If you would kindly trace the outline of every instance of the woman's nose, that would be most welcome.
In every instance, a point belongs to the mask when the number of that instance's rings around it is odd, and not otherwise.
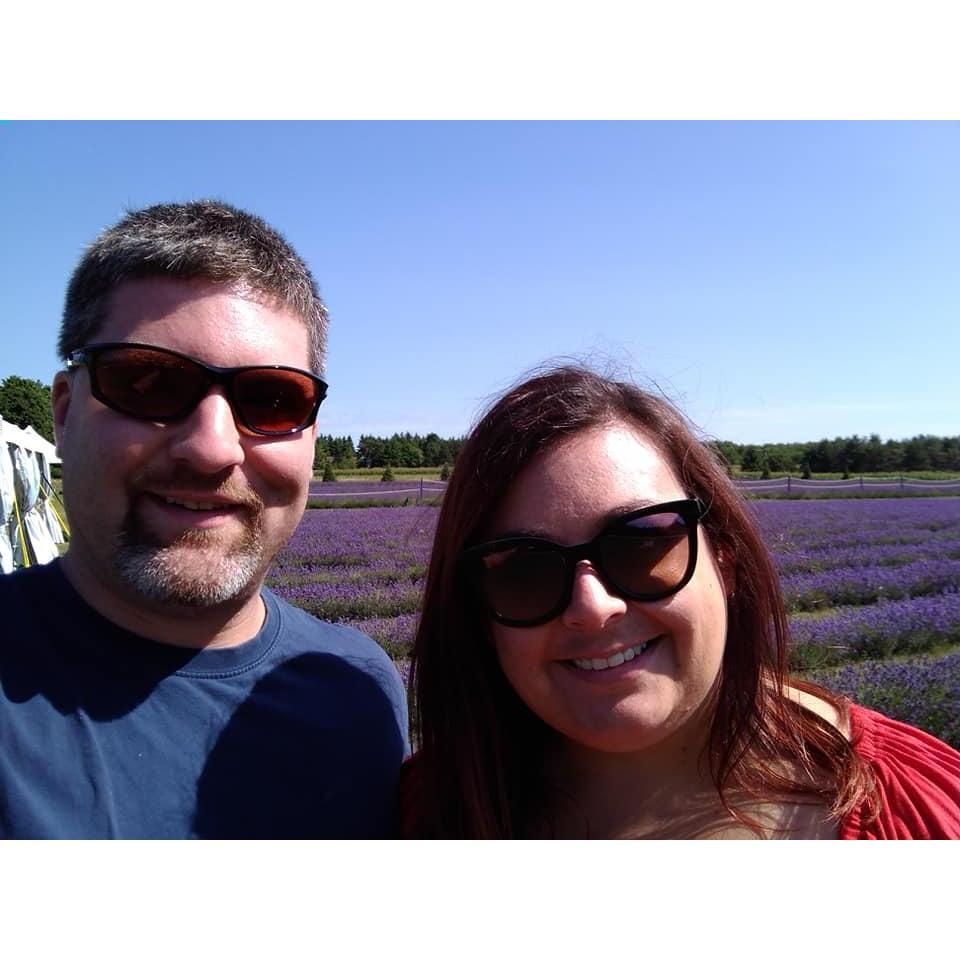
[[[569,627],[581,630],[596,630],[601,629],[624,615],[627,609],[627,603],[625,599],[610,591],[600,575],[593,566],[586,561],[579,561],[575,570],[571,600],[562,616],[563,622]]]

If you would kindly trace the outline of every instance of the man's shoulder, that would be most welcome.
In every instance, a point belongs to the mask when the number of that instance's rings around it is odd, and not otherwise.
[[[385,651],[371,638],[359,630],[349,625],[320,620],[304,610],[287,602],[268,589],[264,589],[263,593],[269,607],[272,603],[280,618],[285,641],[291,653],[321,652],[348,660],[362,667],[379,671],[387,670],[396,676],[396,669]]]
[[[285,663],[290,664],[302,677],[311,677],[318,682],[314,689],[325,689],[328,695],[320,698],[325,704],[340,703],[345,716],[351,716],[354,730],[362,728],[378,731],[389,716],[389,728],[399,730],[403,755],[408,752],[406,696],[403,679],[397,667],[382,648],[368,636],[352,626],[322,621],[264,589],[263,594],[269,614],[279,618],[279,642],[277,646]]]

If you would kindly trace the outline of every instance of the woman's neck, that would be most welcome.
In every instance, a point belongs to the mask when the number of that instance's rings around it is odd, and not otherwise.
[[[628,753],[614,753],[595,750],[559,737],[553,742],[546,758],[547,781],[557,788],[553,790],[552,817],[561,833],[580,837],[669,836],[692,816],[699,822],[706,810],[711,821],[722,805],[710,774],[706,748],[709,734],[702,724],[640,751]]]
[[[702,719],[662,741],[633,753],[611,753],[585,747],[557,734],[549,743],[544,769],[549,787],[547,818],[535,832],[565,838],[626,838],[667,839],[712,838],[749,839],[772,837],[815,839],[836,836],[836,828],[823,801],[815,796],[812,784],[810,795],[755,797],[734,786],[724,792],[727,800],[738,812],[757,825],[755,829],[740,821],[725,807],[710,770],[709,721]],[[802,780],[802,770],[793,771]]]

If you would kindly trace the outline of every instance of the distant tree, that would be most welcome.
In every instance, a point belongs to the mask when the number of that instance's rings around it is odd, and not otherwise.
[[[357,462],[360,467],[380,467],[385,466],[387,462],[385,454],[386,441],[381,438],[368,435],[362,435],[357,446]]]
[[[332,463],[328,460],[323,470],[322,482],[328,483],[329,482],[336,482],[337,478]]]
[[[830,472],[835,469],[832,450],[831,442],[825,438],[811,445],[807,452],[807,462],[813,472]]]
[[[381,482],[391,482],[395,479],[390,465],[388,464],[385,468],[381,476]]]
[[[766,446],[761,454],[765,459],[766,462],[764,472],[768,473],[772,471],[778,473],[787,472],[789,469],[789,460],[780,452],[776,450],[768,451]]]
[[[461,437],[454,439],[448,439],[444,441],[444,450],[443,461],[455,465],[456,459],[464,442],[465,438]]]
[[[740,465],[742,456],[739,446],[729,441],[714,441],[709,444],[728,466]]]
[[[334,466],[340,469],[353,469],[356,465],[356,454],[351,436],[346,437],[332,437],[328,438],[328,445]]]
[[[939,469],[955,471],[960,470],[960,436],[943,438],[938,465]]]
[[[804,461],[802,467],[802,475],[801,473],[803,479],[812,479],[812,472],[808,461]]]
[[[422,451],[411,434],[393,434],[385,444],[385,456],[389,464],[405,467],[420,467],[423,463],[423,455]]]
[[[865,443],[864,449],[863,472],[879,472],[886,469],[884,449],[882,442],[878,434],[870,434],[868,439]]]
[[[54,438],[51,404],[51,392],[49,387],[36,380],[31,380],[15,375],[11,375],[0,382],[0,417],[22,428],[30,425],[47,440],[53,442]]]
[[[313,471],[319,471],[324,470],[329,461],[330,455],[325,436],[317,436],[315,443],[315,449],[313,465]]]
[[[904,445],[903,468],[908,471],[930,470],[933,466],[929,441],[934,438],[920,435],[909,439]]]
[[[449,464],[445,462],[441,467],[439,478],[442,481],[448,481],[450,477],[451,473],[451,469]]]
[[[430,433],[423,440],[421,445],[423,460],[423,464],[427,466],[440,466],[444,461],[444,455],[443,442],[439,436],[435,433]]]
[[[883,446],[882,469],[886,471],[899,471],[903,469],[904,453],[903,443],[895,440],[888,440]]]
[[[768,469],[766,454],[764,450],[753,445],[747,445],[742,454],[741,467],[743,471],[750,472],[761,472]]]

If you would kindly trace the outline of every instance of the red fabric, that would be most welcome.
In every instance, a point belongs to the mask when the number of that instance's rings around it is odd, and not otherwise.
[[[850,710],[852,742],[858,755],[870,762],[876,781],[881,808],[877,819],[868,823],[865,806],[854,812],[841,823],[840,839],[960,839],[960,753],[925,732],[855,704]]]

